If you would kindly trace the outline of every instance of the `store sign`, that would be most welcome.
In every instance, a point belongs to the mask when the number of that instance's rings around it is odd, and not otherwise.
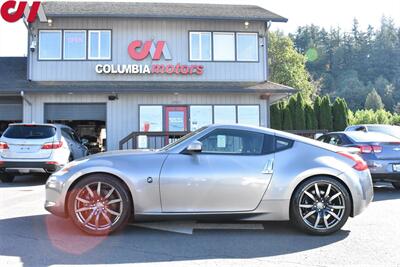
[[[17,7],[17,1],[7,1],[2,4],[0,9],[1,17],[7,22],[11,23],[16,22],[23,17],[24,14],[26,14],[28,23],[33,23],[36,19],[38,15],[39,9],[41,5],[42,4],[38,1],[34,1],[31,7],[29,9],[28,2],[26,1],[20,1]]]
[[[156,64],[97,64],[95,68],[96,73],[101,74],[157,74],[180,75],[202,75],[204,72],[204,65],[188,65],[179,63],[175,64],[166,64],[158,63]],[[139,40],[135,40],[128,45],[128,53],[131,58],[136,61],[141,61],[149,57],[155,61],[159,61],[163,58],[167,61],[173,60],[166,41],[158,41],[150,40],[143,42]]]

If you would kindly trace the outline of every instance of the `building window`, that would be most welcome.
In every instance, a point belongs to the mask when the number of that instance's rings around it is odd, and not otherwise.
[[[190,32],[190,47],[189,45],[190,53],[190,60],[195,61],[211,61],[211,33],[209,32]]]
[[[212,116],[213,118],[212,110],[212,106],[202,105],[203,106],[198,105],[200,106],[190,106],[190,131],[194,131],[202,127],[207,125],[212,124]]]
[[[161,132],[163,129],[163,110],[161,105],[159,106],[140,106],[140,131],[143,132]]]
[[[255,126],[259,126],[260,122],[260,117],[259,106],[251,105],[244,105],[242,106],[238,106],[238,123],[243,124],[245,124]]]
[[[61,58],[62,44],[62,32],[60,31],[48,31],[42,30],[44,31],[39,31],[39,59],[42,60],[60,60]]]
[[[232,106],[225,105],[223,106],[214,106],[214,123],[225,124],[235,124],[236,122],[236,106],[232,105]]]
[[[216,61],[235,61],[235,33],[231,32],[214,32],[213,35],[213,59]]]
[[[103,30],[101,31],[89,31],[89,44],[88,48],[89,50],[89,59],[94,60],[110,60],[111,58],[111,31],[107,30]]]
[[[86,31],[80,31],[82,30],[77,31],[68,30],[64,31],[64,59],[69,60],[81,60],[86,59]]]
[[[258,61],[258,37],[257,33],[237,33],[236,41],[237,57],[237,61]]]

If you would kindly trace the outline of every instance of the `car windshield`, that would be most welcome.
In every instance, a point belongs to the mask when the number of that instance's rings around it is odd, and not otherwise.
[[[368,129],[369,131],[378,132],[384,133],[395,137],[400,138],[400,127],[396,126],[368,126]]]
[[[39,125],[12,125],[4,132],[3,137],[4,137],[12,139],[46,139],[52,137],[56,134],[56,130],[55,127],[51,126]]]
[[[196,134],[201,132],[207,128],[206,126],[201,128],[200,128],[195,131],[192,132],[182,137],[176,141],[172,143],[171,143],[164,147],[159,150],[161,151],[165,151],[170,149],[185,141]]]

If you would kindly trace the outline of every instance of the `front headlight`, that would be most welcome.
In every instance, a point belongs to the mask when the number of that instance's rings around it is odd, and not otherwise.
[[[59,187],[63,184],[56,178],[58,177],[56,177],[52,175],[53,176],[50,176],[48,180],[46,182],[46,187],[49,188],[56,189],[61,188]]]

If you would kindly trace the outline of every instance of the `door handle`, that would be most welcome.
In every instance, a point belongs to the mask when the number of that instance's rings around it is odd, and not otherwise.
[[[263,170],[262,173],[265,174],[273,174],[274,160],[275,159],[269,159],[265,165]]]

